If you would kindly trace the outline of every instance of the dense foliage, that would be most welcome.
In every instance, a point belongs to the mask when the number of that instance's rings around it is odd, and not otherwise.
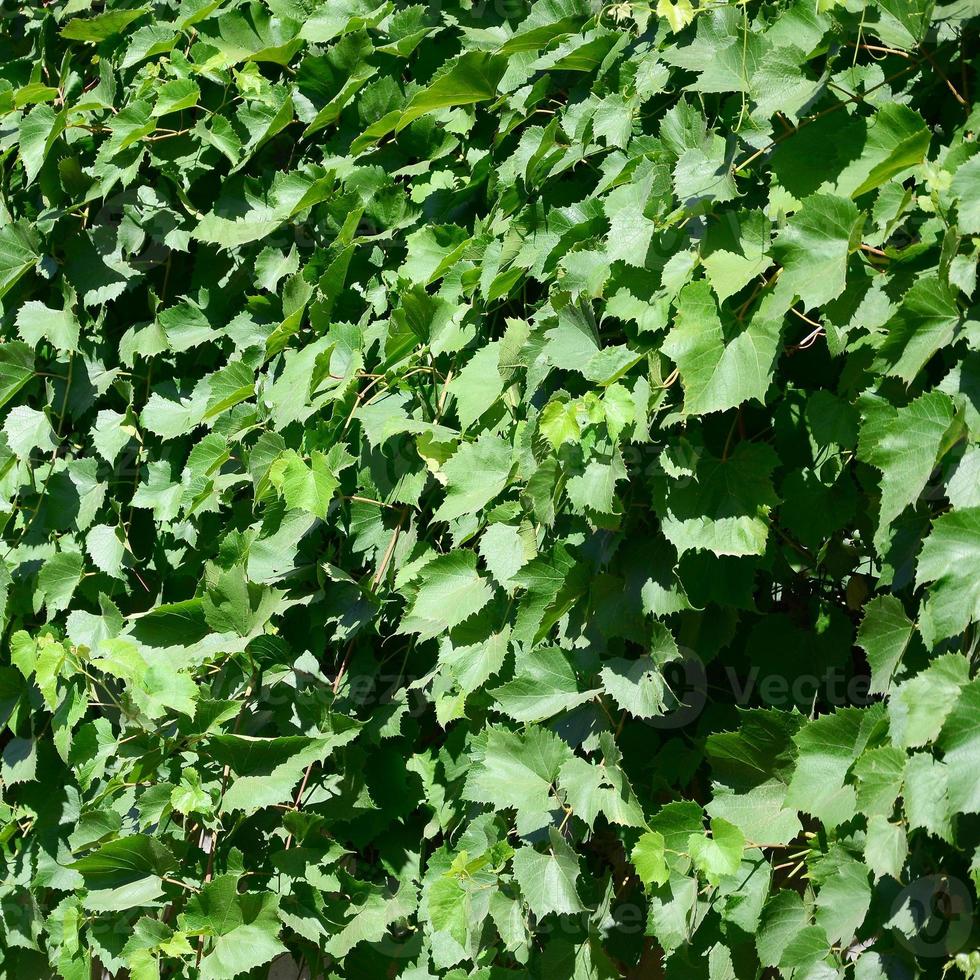
[[[286,952],[315,976],[343,978],[853,978],[973,976],[980,968],[974,909],[980,869],[980,310],[975,301],[980,217],[976,0],[751,0],[741,3],[446,0],[429,6],[353,0],[55,0],[4,5],[0,29],[0,509],[3,636],[0,969],[5,977],[259,978]]]

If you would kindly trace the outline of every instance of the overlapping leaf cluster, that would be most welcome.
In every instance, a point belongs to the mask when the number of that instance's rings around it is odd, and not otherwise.
[[[0,503],[3,636],[0,969],[8,977],[260,977],[285,953],[319,977],[786,978],[973,976],[980,960],[974,917],[980,845],[980,331],[975,289],[980,229],[976,4],[968,0],[782,0],[736,3],[447,0],[427,6],[356,0],[59,0],[5,6],[0,24]]]

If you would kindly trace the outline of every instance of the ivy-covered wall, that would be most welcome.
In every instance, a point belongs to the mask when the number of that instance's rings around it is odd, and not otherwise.
[[[976,287],[980,223],[977,0],[748,0],[744,2],[537,0],[147,0],[5,1],[0,18],[0,970],[8,978],[259,979],[287,954],[310,976],[355,980],[606,980],[863,980],[973,977],[980,969],[975,911],[980,870],[980,321]]]

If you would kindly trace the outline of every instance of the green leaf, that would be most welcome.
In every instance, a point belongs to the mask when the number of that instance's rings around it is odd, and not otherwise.
[[[866,217],[851,201],[827,194],[816,194],[806,199],[800,210],[793,215],[773,242],[773,255],[783,268],[779,287],[800,298],[806,308],[816,308],[839,296],[844,291],[848,256],[859,244]]]
[[[861,430],[858,447],[858,457],[882,471],[879,523],[874,542],[880,549],[887,539],[889,527],[922,492],[937,461],[949,447],[951,440],[946,439],[955,415],[953,402],[941,392],[933,391],[921,396],[906,407],[896,409],[886,403],[868,412],[868,418]]]
[[[712,818],[711,823],[711,837],[693,833],[688,840],[688,852],[696,869],[704,875],[710,883],[717,884],[722,878],[736,873],[741,863],[745,837],[736,826],[721,818]]]
[[[934,741],[938,736],[946,717],[956,703],[961,689],[969,681],[969,662],[959,654],[947,654],[931,663],[927,669],[899,685],[892,694],[888,704],[891,737],[894,744],[904,748],[921,746]]]
[[[845,854],[832,852],[820,862],[814,873],[820,881],[815,914],[816,924],[821,927],[829,940],[834,943],[850,941],[864,920],[869,908],[872,897],[867,866]]]
[[[754,318],[741,333],[725,335],[715,302],[706,283],[698,282],[685,287],[679,298],[677,318],[661,349],[677,364],[684,390],[684,411],[688,414],[705,414],[736,407],[750,398],[763,403],[769,385],[779,343],[781,325],[778,321],[756,322]]]
[[[787,793],[786,804],[811,814],[830,828],[851,818],[855,813],[856,795],[853,786],[845,784],[845,778],[852,763],[860,754],[864,746],[862,739],[867,737],[862,726],[863,718],[861,710],[848,707],[808,722],[793,738],[800,753]]]
[[[520,570],[534,555],[534,542],[527,525],[517,526],[501,523],[493,523],[485,530],[479,541],[479,551],[487,568],[498,582],[506,588]]]
[[[891,688],[893,679],[899,670],[913,635],[914,625],[908,618],[900,601],[894,596],[879,596],[867,604],[864,617],[858,632],[857,643],[866,653],[871,670],[870,694],[887,694]]]
[[[495,699],[498,709],[510,717],[522,723],[541,721],[593,699],[598,692],[594,690],[580,691],[574,667],[559,648],[544,648],[532,652],[525,658],[520,659],[513,679],[489,692]]]
[[[78,321],[70,310],[62,310],[50,309],[40,302],[32,301],[23,305],[18,312],[16,322],[19,336],[33,348],[43,340],[47,340],[59,352],[71,352],[77,349],[80,329]]]
[[[250,3],[235,10],[225,11],[221,16],[207,21],[199,27],[200,32],[215,52],[207,63],[213,68],[225,68],[247,61],[266,62],[286,66],[305,43],[300,36],[300,24],[291,19],[272,16],[265,7],[257,3]]]
[[[50,106],[41,104],[34,107],[21,121],[19,128],[19,141],[20,155],[26,172],[28,184],[34,181],[57,138],[64,132],[66,125],[66,114],[64,110],[57,112]]]
[[[13,738],[4,747],[0,764],[0,777],[3,781],[4,786],[9,788],[19,783],[35,781],[37,769],[37,745],[33,739]]]
[[[559,774],[559,784],[566,803],[577,817],[592,828],[598,816],[602,813],[610,824],[631,827],[645,827],[644,815],[631,785],[619,765],[622,756],[608,732],[599,737],[603,756],[601,763],[593,764],[579,757],[568,759],[562,764]]]
[[[0,344],[0,408],[4,405],[19,392],[22,387],[34,376],[34,351],[24,343],[13,341],[8,343]]]
[[[584,472],[569,479],[566,485],[567,496],[579,513],[589,511],[602,514],[612,513],[615,508],[617,483],[626,478],[627,474],[622,457],[618,451],[614,451],[609,458],[601,457],[592,459],[585,468]]]
[[[205,620],[214,631],[224,633],[236,633],[240,636],[247,636],[259,630],[279,608],[282,593],[268,587],[248,582],[241,564],[218,571],[209,582],[207,594],[202,598],[201,605]]]
[[[819,925],[807,925],[786,943],[778,964],[781,970],[793,971],[798,970],[807,971],[823,961],[829,952],[831,944],[824,931]]]
[[[435,520],[449,521],[477,512],[496,497],[506,487],[513,464],[513,454],[510,446],[506,441],[485,432],[476,442],[463,444],[441,467],[446,481],[446,497],[433,516]]]
[[[789,943],[807,927],[809,918],[800,895],[792,890],[782,889],[775,893],[766,904],[755,940],[760,962],[765,966],[774,967],[780,963]]]
[[[86,550],[94,565],[100,570],[111,576],[118,577],[123,565],[125,546],[116,527],[108,525],[96,525],[89,529],[85,539]]]
[[[980,812],[980,787],[975,777],[976,766],[980,757],[980,681],[975,679],[963,686],[956,704],[949,710],[938,741],[948,768],[948,795],[950,808],[953,812],[970,813]]]
[[[156,118],[172,113],[191,108],[197,105],[201,95],[200,89],[197,83],[191,79],[177,79],[164,83],[156,93],[156,101],[152,113]]]
[[[136,834],[103,844],[94,852],[71,863],[67,866],[82,875],[88,892],[85,901],[86,907],[94,911],[117,912],[154,903],[162,892],[162,878],[177,867],[176,860],[168,848],[155,838],[142,834]]]
[[[875,815],[868,822],[867,834],[865,844],[865,860],[876,879],[886,874],[901,881],[901,873],[908,855],[908,845],[906,832],[901,825],[889,822],[884,815]]]
[[[726,215],[727,220],[711,224],[706,235],[701,254],[703,264],[712,287],[721,303],[766,270],[771,239],[769,222],[759,210]]]
[[[226,411],[235,405],[253,396],[255,382],[253,371],[242,361],[234,361],[213,375],[209,379],[210,392],[204,416],[205,420],[210,419]]]
[[[930,752],[917,752],[910,756],[906,766],[904,782],[904,800],[906,821],[909,829],[923,829],[944,840],[951,841],[953,836],[952,815],[949,798],[949,767],[943,762],[937,761]]]
[[[477,350],[457,376],[449,384],[449,389],[455,399],[455,409],[461,428],[464,432],[478,420],[500,397],[503,391],[504,383],[498,368],[500,352],[500,342],[491,342]]]
[[[210,980],[228,980],[267,963],[287,950],[278,938],[281,927],[278,916],[278,899],[271,893],[238,893],[238,877],[228,874],[216,877],[198,893],[191,895],[179,920],[181,929],[186,933],[203,935],[211,938],[208,951],[201,963],[201,977]]]
[[[96,851],[73,862],[70,866],[80,872],[90,887],[100,888],[111,887],[134,880],[149,874],[165,875],[176,867],[176,861],[172,853],[157,839],[143,834],[135,834],[127,837],[102,844]]]
[[[923,162],[928,152],[931,135],[922,117],[904,104],[888,103],[881,106],[875,114],[873,125],[869,126],[868,139],[861,156],[862,171],[869,163],[873,165],[857,187],[850,191],[850,196],[856,198],[884,184],[894,177]],[[856,168],[849,168],[849,177]]]
[[[639,718],[652,718],[665,713],[667,685],[661,671],[666,664],[679,658],[680,654],[675,640],[670,631],[659,622],[654,622],[649,654],[633,660],[619,657],[609,659],[604,663],[600,673],[604,688],[621,709]]]
[[[649,657],[642,657],[631,661],[624,658],[613,658],[604,664],[601,673],[604,688],[621,709],[639,718],[651,718],[664,714],[666,709],[664,680],[654,660]]]
[[[958,222],[960,231],[966,234],[980,234],[980,205],[978,201],[977,189],[980,184],[980,155],[974,155],[957,168],[951,188],[958,201]]]
[[[49,618],[59,611],[67,607],[81,579],[84,566],[83,556],[77,552],[62,552],[51,557],[45,562],[38,575],[38,589],[39,595],[47,610]]]
[[[551,823],[551,811],[559,806],[551,791],[562,764],[573,757],[567,745],[551,732],[532,724],[523,736],[497,727],[489,727],[480,752],[467,776],[463,792],[464,799],[489,805],[496,809],[513,809],[517,812],[517,831],[524,836]]]
[[[931,646],[940,640],[961,633],[970,623],[980,619],[980,584],[972,573],[980,556],[980,508],[968,508],[940,515],[933,523],[931,532],[924,542],[917,564],[916,580],[920,585],[929,583],[928,594],[920,616],[919,625],[926,642]]]
[[[574,402],[557,399],[549,402],[542,412],[539,423],[540,431],[556,449],[566,442],[573,442],[579,437],[581,430],[578,418],[579,406]]]
[[[330,503],[340,482],[330,466],[330,460],[322,453],[313,451],[308,465],[299,454],[292,450],[288,450],[273,463],[269,471],[269,480],[282,494],[288,507],[307,511],[322,519],[326,518]]]
[[[130,10],[123,9],[109,10],[88,18],[73,18],[62,27],[60,32],[63,37],[69,40],[97,43],[125,30],[129,25],[149,11],[150,7],[138,7]]]
[[[661,885],[666,883],[669,877],[669,872],[665,858],[665,841],[663,835],[655,831],[648,831],[641,835],[631,853],[631,859],[641,880],[646,884]]]
[[[886,367],[886,373],[897,376],[910,383],[939,349],[951,343],[955,337],[960,323],[960,313],[951,292],[937,277],[928,276],[918,279],[905,295],[897,314],[890,321],[887,337],[881,348],[881,355]]]
[[[497,87],[504,73],[506,61],[485,51],[470,51],[459,56],[444,73],[423,90],[417,93],[402,111],[396,125],[392,127],[398,133],[416,119],[430,112],[448,107],[468,105],[493,98],[497,92]]]
[[[414,598],[404,616],[399,631],[405,633],[418,633],[420,640],[430,639],[462,623],[483,608],[492,596],[491,588],[477,570],[475,553],[468,551],[455,551],[433,559],[423,568],[416,581]]]
[[[247,816],[267,807],[286,802],[290,800],[306,769],[311,763],[325,760],[333,749],[350,741],[356,734],[357,726],[349,726],[327,737],[317,738],[294,736],[267,738],[227,735],[219,736],[211,741],[211,749],[217,758],[227,762],[235,776],[231,781],[221,801],[221,810],[225,813],[240,811]]]
[[[864,813],[870,815],[877,814],[888,816],[892,813],[895,802],[901,791],[907,755],[905,751],[892,746],[882,746],[877,748],[866,750],[856,762],[853,770],[857,781],[857,807]]]
[[[18,282],[20,278],[37,264],[39,258],[35,236],[19,224],[11,223],[0,228],[0,299]]]
[[[575,886],[581,872],[576,854],[557,830],[551,827],[549,834],[550,852],[543,855],[528,845],[519,849],[513,858],[514,876],[530,909],[536,916],[541,917],[551,914],[574,914],[584,909]]]
[[[47,417],[43,412],[24,406],[18,406],[10,410],[4,422],[3,429],[8,445],[19,457],[28,458],[34,450],[48,451],[55,448],[58,444],[55,434]]]
[[[690,550],[710,550],[716,555],[758,555],[765,551],[768,529],[768,512],[777,502],[769,477],[775,463],[774,455],[768,446],[756,444],[738,444],[727,459],[719,459],[706,455],[698,460],[693,475],[668,488],[657,508],[661,516],[663,532],[680,554]]]

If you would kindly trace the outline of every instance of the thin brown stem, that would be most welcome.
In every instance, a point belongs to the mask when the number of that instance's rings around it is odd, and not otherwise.
[[[921,50],[923,54],[946,85],[959,104],[969,109],[969,103],[959,92],[948,77],[936,62],[931,54],[923,46]]]
[[[791,307],[789,311],[803,321],[816,328],[822,328],[821,324],[811,319],[801,312]]]

